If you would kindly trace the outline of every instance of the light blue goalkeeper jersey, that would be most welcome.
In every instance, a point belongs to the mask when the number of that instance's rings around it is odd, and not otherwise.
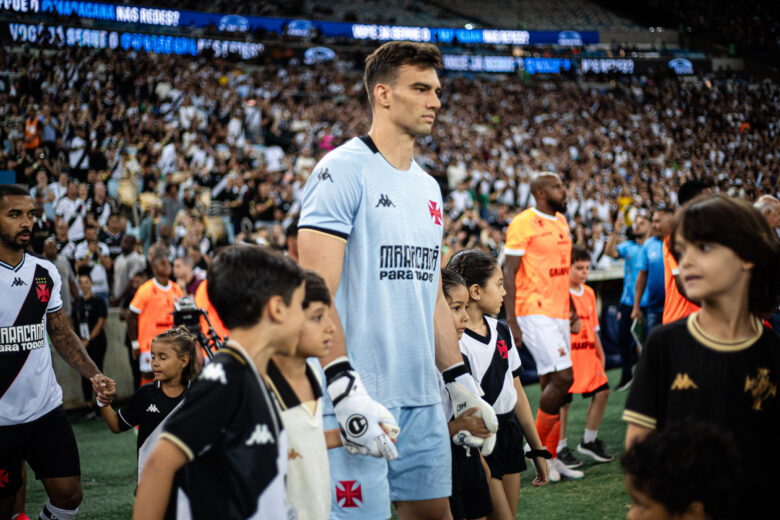
[[[348,357],[360,375],[370,395],[389,408],[432,405],[441,402],[435,367],[433,318],[439,279],[443,225],[441,192],[436,181],[413,161],[408,171],[398,170],[388,163],[368,136],[352,139],[329,153],[318,163],[306,185],[299,227],[336,236],[346,241],[344,264],[335,304],[345,332]]]

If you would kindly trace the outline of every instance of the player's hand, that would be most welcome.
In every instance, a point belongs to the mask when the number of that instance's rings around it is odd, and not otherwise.
[[[91,382],[99,400],[107,405],[112,402],[116,394],[116,384],[114,380],[102,374],[99,373],[90,378]]]
[[[481,417],[474,414],[478,411],[478,407],[472,407],[456,418],[452,422],[453,429],[457,432],[465,431],[473,436],[481,438],[488,438],[491,434]]]
[[[537,475],[531,484],[535,487],[540,487],[546,485],[549,481],[549,467],[548,463],[546,459],[542,457],[537,457],[532,459],[537,473]]]
[[[462,362],[447,369],[442,373],[452,404],[455,418],[457,418],[469,409],[476,407],[477,411],[473,414],[483,419],[485,426],[492,435],[486,439],[482,439],[481,451],[483,455],[490,455],[495,445],[495,433],[498,429],[498,421],[494,410],[489,404],[479,397],[481,393],[474,378],[468,371]],[[468,441],[474,444],[479,443],[478,436]]]
[[[342,442],[348,453],[381,457],[391,461],[399,456],[394,444],[400,432],[400,428],[392,414],[383,406],[368,395],[357,373],[353,370],[346,357],[342,357],[329,364],[325,369],[329,395],[333,403]]]
[[[519,326],[515,320],[507,320],[508,325],[516,346],[518,349],[522,349],[522,332]]]
[[[636,305],[634,305],[632,309],[631,316],[630,316],[632,320],[636,320],[637,319],[641,320],[642,319],[642,315],[640,307]]]

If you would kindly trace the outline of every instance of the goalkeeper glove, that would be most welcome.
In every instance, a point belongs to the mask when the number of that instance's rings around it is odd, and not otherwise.
[[[489,438],[484,439],[467,434],[462,436],[460,431],[453,440],[457,444],[472,447],[480,447],[483,455],[489,455],[495,446],[496,438],[495,434],[498,429],[498,421],[494,410],[489,404],[479,397],[480,392],[473,377],[468,371],[464,363],[459,363],[447,369],[442,373],[452,404],[455,417],[459,416],[467,410],[473,407],[477,408],[476,416],[481,417],[487,428],[492,434]]]
[[[368,395],[357,372],[352,368],[346,356],[335,360],[325,367],[328,393],[332,401],[339,426],[340,436],[345,449],[350,453],[380,457],[390,460],[397,458],[398,454],[394,443],[400,433],[400,429],[395,418],[386,408]]]

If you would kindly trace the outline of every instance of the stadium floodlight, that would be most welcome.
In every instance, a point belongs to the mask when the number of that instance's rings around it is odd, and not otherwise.
[[[465,29],[470,30],[474,29],[474,25],[470,23],[466,23],[464,27]]]

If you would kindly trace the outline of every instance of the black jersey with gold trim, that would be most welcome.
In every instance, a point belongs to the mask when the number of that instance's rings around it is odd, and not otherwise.
[[[161,437],[178,446],[190,461],[178,472],[175,490],[176,518],[194,520],[220,518],[260,520],[265,519],[287,519],[289,512],[285,492],[285,481],[287,474],[287,438],[274,398],[244,349],[234,341],[229,341],[204,368],[185,393],[182,403],[163,423]]]
[[[53,370],[50,350],[46,332],[47,314],[60,310],[62,306],[60,293],[61,283],[60,275],[53,263],[42,257],[25,252],[19,264],[13,266],[0,261],[0,359],[0,426],[4,426],[32,422],[62,404],[62,391],[57,381]]]
[[[764,328],[759,318],[754,318],[754,336],[743,341],[723,342],[708,336],[700,327],[697,320],[698,312],[687,317],[654,330],[639,361],[623,415],[624,420],[644,427],[662,429],[675,422],[690,420],[710,423],[731,434],[742,456],[742,482],[746,483],[741,493],[747,493],[755,507],[761,508],[762,500],[773,497],[768,484],[777,485],[776,469],[780,463],[778,451],[772,448],[780,435],[780,405],[777,390],[780,383],[780,340],[774,332]],[[746,513],[745,518],[754,518]]]

